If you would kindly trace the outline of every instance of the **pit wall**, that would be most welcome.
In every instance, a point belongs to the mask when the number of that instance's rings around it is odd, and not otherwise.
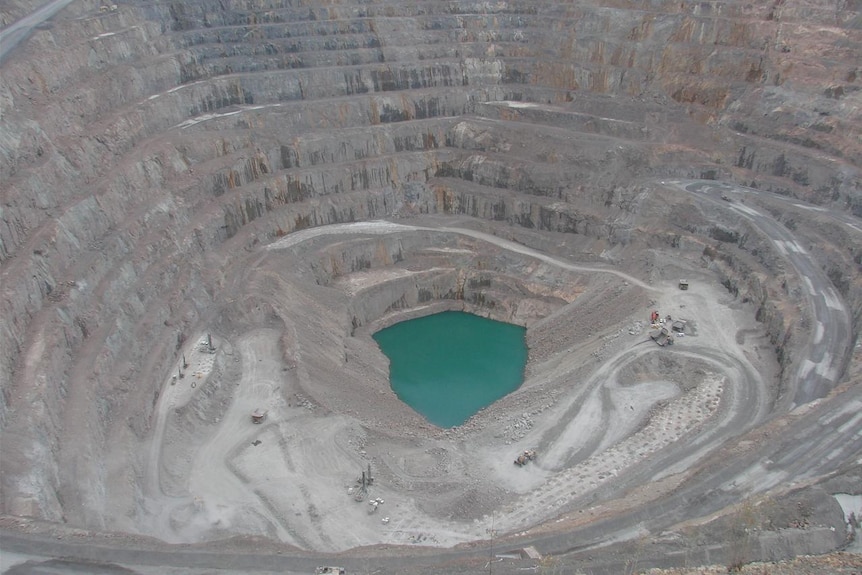
[[[135,246],[162,220],[183,219],[183,209],[169,203],[135,214],[120,227],[124,205],[136,205],[135,188],[118,186],[99,203],[91,198],[64,212],[49,232],[31,239],[32,256],[14,259],[5,269],[9,297],[3,298],[4,340],[2,347],[4,381],[16,381],[16,387],[4,386],[2,417],[5,429],[18,429],[22,435],[4,433],[4,444],[11,451],[44,453],[28,461],[4,463],[2,505],[7,512],[104,527],[101,511],[109,472],[102,463],[127,444],[119,438],[146,435],[160,379],[142,375],[168,373],[188,327],[198,320],[198,311],[209,306],[209,297],[196,268],[187,264],[200,254],[194,248],[176,260],[175,254],[191,243],[183,227],[171,228],[161,241],[149,244],[142,254]],[[146,191],[153,174],[132,168],[126,181]],[[71,439],[66,433],[68,417],[94,424],[81,427],[81,434]],[[6,409],[7,394],[15,394],[19,407],[10,417]],[[66,265],[78,260],[80,275],[68,275]],[[23,396],[32,409],[19,408]],[[122,230],[113,235],[106,233],[114,225]],[[91,363],[81,363],[83,356],[95,358]],[[61,446],[67,441],[75,443],[69,450]],[[116,453],[120,460],[128,459],[128,453]]]
[[[792,375],[785,371],[807,338],[808,330],[800,329],[800,325],[806,325],[804,318],[809,316],[809,311],[804,301],[790,293],[790,287],[798,281],[792,270],[788,273],[772,245],[744,220],[740,218],[734,222],[726,220],[719,225],[703,229],[698,237],[693,237],[695,248],[701,250],[701,259],[704,265],[716,272],[719,280],[729,293],[743,302],[753,306],[756,320],[763,325],[779,365],[779,387],[775,391],[777,397],[785,387],[785,379]],[[800,316],[795,324],[789,321],[784,311],[789,304]]]
[[[86,141],[79,155],[80,161],[73,162],[75,173],[70,172],[68,165],[57,171],[54,181],[40,181],[41,189],[64,190],[71,188],[60,184],[78,173],[87,176],[88,166],[105,163],[88,161],[94,156],[106,161],[105,148],[115,157],[145,138],[180,122],[189,115],[237,104],[261,103],[263,97],[267,103],[297,98],[296,90],[290,91],[291,82],[280,81],[276,91],[270,83],[272,79],[251,76],[218,79],[162,94],[162,88],[169,89],[193,77],[184,67],[185,63],[168,59],[156,65],[134,66],[135,82],[115,82],[105,86],[80,81],[80,71],[90,69],[98,71],[135,61],[135,55],[147,52],[145,47],[153,38],[169,31],[181,31],[189,27],[183,23],[206,21],[211,26],[214,17],[227,17],[228,13],[219,16],[204,3],[185,6],[181,11],[158,12],[169,8],[162,6],[141,8],[142,13],[126,10],[95,20],[84,20],[84,33],[99,36],[118,26],[137,27],[135,32],[107,35],[92,46],[73,42],[73,31],[61,26],[39,37],[45,42],[51,35],[57,43],[69,43],[71,48],[63,51],[63,65],[40,60],[30,61],[20,77],[14,70],[9,83],[36,85],[43,94],[57,92],[74,85],[76,111],[84,124],[103,117],[106,109],[124,109],[128,102],[143,101],[135,110],[102,120],[105,134],[98,138],[98,144]],[[394,100],[404,101],[404,96],[392,99],[393,106],[384,98],[381,104],[369,105],[369,111],[361,115],[373,124],[376,120],[416,118],[424,110],[434,110],[443,115],[463,113],[474,96],[462,97],[459,92],[454,98],[461,98],[460,105],[440,105],[437,97],[405,107]],[[739,43],[749,48],[753,47],[747,32],[735,40],[724,35],[729,31],[711,27],[716,23],[700,20],[708,14],[688,15],[683,28],[687,33],[671,35],[675,40],[690,41],[694,38],[711,38],[721,44]],[[785,161],[781,170],[776,167],[777,158],[754,162],[746,147],[740,150],[740,164],[775,175],[789,175],[797,180],[802,172],[793,166],[804,161]],[[245,202],[228,210],[226,227],[230,236],[238,227],[260,213],[260,201]],[[23,160],[39,163],[41,143],[50,143],[45,133],[39,133],[33,146],[23,145],[14,164],[17,170],[26,165]],[[412,79],[394,79],[381,82],[371,73],[370,86],[383,91],[417,87]],[[421,74],[420,87],[450,86],[452,74],[432,74]],[[344,86],[343,94],[349,93],[356,80],[328,78],[328,82],[315,82],[317,86],[336,86],[336,92],[328,91],[327,96],[337,95],[338,86]],[[18,219],[12,229],[29,229],[43,221],[37,217]],[[216,190],[237,181],[231,173],[214,176]],[[14,249],[21,240],[16,240],[13,232],[2,241],[5,250]],[[592,14],[584,13],[583,26],[601,26]],[[45,206],[64,204],[63,196],[41,202]],[[95,222],[94,235],[110,226],[104,222]],[[304,18],[313,21],[319,17],[303,7]],[[641,25],[639,34],[645,38],[654,31]],[[507,97],[504,93],[487,94],[483,97],[493,99]],[[236,21],[230,20],[233,25],[250,17],[243,12]],[[166,28],[156,28],[158,21],[173,22]],[[508,75],[515,79],[528,77],[527,72]],[[326,9],[326,17],[331,18],[338,6]],[[492,83],[499,81],[499,70],[491,73]],[[468,77],[468,84],[485,82],[477,75],[472,82]],[[254,165],[244,167],[242,172],[253,171],[258,168]],[[314,94],[302,93],[301,98],[310,99]],[[312,221],[321,222],[325,219],[316,215]],[[192,45],[206,40],[187,40]],[[295,86],[301,83],[302,75],[296,78]],[[261,94],[279,94],[277,99]],[[255,20],[249,24],[257,25],[265,22]],[[293,184],[289,180],[284,187],[290,189]],[[228,42],[228,38],[218,38],[218,42]],[[21,197],[30,196],[30,188]],[[524,14],[533,14],[536,10],[529,10]],[[364,31],[351,29],[351,33]],[[167,41],[166,35],[159,41]],[[153,167],[146,165],[148,171]]]
[[[35,456],[5,459],[0,507],[11,512],[99,526],[106,470],[77,464],[81,457],[99,460],[123,441],[109,442],[115,434],[147,435],[159,379],[143,375],[168,373],[178,349],[212,302],[220,280],[211,261],[253,244],[252,232],[268,240],[304,227],[418,212],[477,215],[537,230],[574,231],[622,243],[631,234],[600,223],[633,208],[593,206],[592,192],[616,189],[615,182],[560,189],[541,180],[539,165],[514,174],[501,167],[474,169],[460,149],[438,150],[448,118],[491,111],[482,102],[525,99],[577,106],[596,95],[633,99],[655,98],[707,125],[741,126],[731,103],[768,85],[815,96],[803,111],[827,105],[830,118],[853,107],[860,81],[853,57],[828,67],[838,80],[832,87],[811,68],[793,73],[793,58],[805,52],[805,23],[820,23],[855,40],[855,14],[819,2],[805,8],[652,2],[659,16],[646,20],[639,5],[590,6],[526,3],[495,6],[478,15],[468,4],[439,4],[429,19],[410,11],[417,5],[277,4],[286,11],[274,20],[245,4],[232,11],[212,3],[127,4],[102,16],[94,2],[75,3],[75,20],[58,20],[43,27],[4,64],[0,87],[6,138],[0,146],[0,177],[6,185],[0,228],[0,261],[3,265],[0,422],[8,450]],[[440,119],[440,126],[422,126],[423,140],[401,132],[388,144],[368,151],[383,155],[414,154],[408,158],[369,160],[368,167],[322,168],[327,156],[307,151],[308,172],[275,176],[278,168],[295,170],[287,137],[299,134],[411,123],[423,118]],[[801,169],[812,157],[796,148],[777,163],[780,149],[751,156],[747,143],[721,150],[723,176],[733,166],[803,186]],[[811,124],[811,143],[769,119],[746,122],[748,134],[856,159],[841,124]],[[287,20],[302,20],[305,39],[327,35],[349,51],[334,50],[330,61],[316,49],[299,59],[276,37]],[[662,116],[641,127],[630,113],[621,116],[632,125],[576,117],[570,127],[642,141]],[[851,201],[853,171],[836,181],[820,167],[804,175],[819,197]],[[692,174],[683,161],[665,168],[661,158],[622,175],[625,179],[658,174]],[[554,115],[498,109],[496,119],[555,124]],[[774,38],[779,28],[797,35],[790,52],[763,49],[762,37]],[[531,198],[494,200],[488,190],[458,191],[463,181]],[[85,437],[64,438],[68,417],[92,422]],[[590,207],[552,209],[543,199],[579,197]],[[219,23],[245,26],[214,39],[208,27]],[[259,49],[273,53],[262,64],[236,59]],[[396,29],[400,14],[422,22],[421,30]],[[591,158],[579,168],[581,175],[598,166],[618,167]],[[265,133],[269,124],[291,133],[281,139]],[[234,114],[236,107],[259,107],[267,113]],[[403,45],[384,46],[380,38],[404,39]],[[749,25],[736,25],[726,18],[757,19]],[[335,177],[332,189],[317,173]]]
[[[62,351],[17,376],[22,380],[40,380],[57,382],[38,393],[37,402],[44,402],[55,414],[37,424],[45,437],[60,438],[67,395],[74,396],[90,419],[101,421],[121,408],[117,404],[94,401],[96,397],[112,397],[108,390],[126,391],[140,395],[139,405],[150,405],[158,384],[155,380],[148,390],[135,385],[141,373],[167,373],[188,329],[200,320],[200,312],[211,302],[210,281],[199,274],[209,253],[232,249],[237,243],[225,244],[232,234],[273,207],[273,216],[264,222],[269,239],[304,227],[390,216],[403,207],[405,195],[391,188],[336,194],[325,203],[301,195],[317,193],[313,179],[295,195],[278,196],[258,202],[227,197],[222,210],[199,213],[189,203],[177,201],[163,192],[180,173],[152,168],[174,165],[168,151],[133,165],[96,201],[91,198],[66,211],[54,226],[55,236],[43,235],[29,258],[14,258],[10,267],[21,284],[4,303],[16,345],[5,347],[5,373],[12,373],[28,336],[28,328],[40,317],[51,327],[41,337]],[[561,228],[550,216],[521,201],[522,213],[505,219],[536,229]],[[415,181],[404,187],[410,195],[410,210],[437,212],[438,195]],[[69,493],[63,497],[68,516],[98,508],[89,497]],[[44,499],[54,490],[45,485],[29,493],[48,517],[57,518],[62,510]],[[147,433],[152,410],[145,409],[130,418],[130,429],[141,437]],[[255,157],[234,181],[266,175],[264,160]],[[105,447],[107,434],[94,427],[94,436],[80,442],[96,453]],[[75,360],[85,351],[103,347],[98,365],[84,365]],[[92,388],[66,389],[71,365],[77,381],[91,381]],[[426,167],[414,157],[402,173],[419,173]],[[83,275],[68,280],[67,266],[76,260]],[[369,178],[368,188],[392,177],[391,171]],[[163,228],[168,234],[154,243],[140,242]],[[156,333],[157,349],[142,348],[138,342],[149,340]],[[137,190],[150,200],[162,199],[154,208],[145,205]],[[96,303],[95,294],[103,301],[118,301],[120,309]],[[463,209],[450,203],[442,212],[455,215]],[[142,206],[138,212],[123,211],[127,201]],[[279,200],[295,205],[297,209],[278,209]],[[85,485],[100,485],[104,480],[92,476]],[[488,307],[487,295],[475,295],[476,301]],[[99,517],[90,517],[86,523],[100,525]],[[500,203],[482,196],[487,206]],[[57,469],[43,473],[44,477],[56,476]],[[496,180],[506,184],[505,173]],[[49,321],[56,313],[61,321]]]
[[[196,275],[194,261],[226,241],[216,227],[221,217],[211,214],[208,226],[194,227],[195,233],[176,242],[192,249],[183,253],[186,263],[156,264],[169,258],[155,249],[149,255],[154,261],[125,264],[113,280],[99,287],[104,295],[136,293],[132,286],[158,278],[158,289],[141,293],[171,293],[180,286],[199,297],[191,302],[177,295],[170,303],[157,303],[148,296],[137,295],[118,311],[108,306],[94,308],[86,297],[61,297],[55,310],[68,323],[52,332],[52,341],[65,343],[66,354],[53,354],[48,361],[41,362],[33,379],[58,382],[44,388],[42,402],[55,411],[53,416],[39,422],[46,437],[60,437],[66,395],[75,395],[94,420],[105,420],[122,407],[102,398],[116,397],[113,392],[141,394],[139,405],[148,405],[157,386],[143,391],[135,383],[142,373],[166,373],[182,341],[183,333],[200,319],[199,312],[209,304],[208,282]],[[411,205],[427,212],[486,216],[530,229],[582,233],[616,241],[601,223],[609,218],[594,216],[595,226],[579,228],[570,224],[570,215],[520,200],[503,202],[481,191],[472,197],[469,193],[447,194],[442,185],[432,189],[413,181],[410,187]],[[506,322],[517,318],[517,311],[500,304],[514,296],[522,298],[526,295],[513,288],[502,297],[485,289],[471,289],[487,281],[487,273],[464,276],[442,275],[395,288],[405,294],[394,301],[386,299],[363,303],[363,309],[354,309],[351,323],[360,327],[373,318],[438,299],[464,301],[480,310],[491,310]],[[377,196],[337,196],[342,211],[305,205],[306,215],[287,209],[275,210],[271,217],[257,223],[269,227],[272,236],[309,226],[393,215],[396,208],[405,209],[405,195],[391,190]],[[783,363],[782,349],[789,348],[790,332],[778,307],[771,303],[764,283],[749,272],[753,269],[731,258],[725,271],[729,288],[759,304],[758,317],[764,322]],[[86,509],[99,509],[91,503],[99,497],[76,491],[63,494],[63,511],[50,495],[57,492],[48,484],[39,486],[37,499],[10,504],[13,509],[24,514],[43,513],[53,519],[82,513],[86,524],[101,525],[101,519]],[[83,345],[103,345],[105,350],[96,366],[74,365]],[[81,440],[96,459],[101,449],[109,449],[103,429],[95,426],[92,437]],[[96,384],[90,390],[72,391],[66,387],[68,365],[73,365],[79,376]],[[146,435],[150,411],[147,407],[129,420],[132,430],[140,436]],[[118,256],[135,243],[135,228],[126,229],[128,239],[114,238]],[[157,332],[156,342],[176,342],[173,346],[160,343],[158,349],[141,349],[137,342],[148,340]],[[44,477],[57,477],[62,471],[46,456]],[[343,262],[344,268],[354,272],[366,264],[347,259]],[[94,487],[103,484],[105,478],[91,477]],[[492,176],[505,183],[506,172]],[[716,237],[715,230],[703,230],[704,235]],[[33,302],[25,296],[13,301]],[[739,277],[749,278],[740,287]],[[164,244],[170,253],[177,248]],[[68,286],[71,294],[79,287]],[[119,365],[128,366],[125,370],[115,368]],[[482,178],[489,173],[485,167]]]
[[[643,238],[647,242],[654,241],[663,245],[662,249],[677,249],[688,258],[715,272],[727,291],[741,302],[753,306],[755,317],[763,326],[778,361],[779,369],[775,398],[780,400],[789,389],[789,379],[793,377],[795,370],[788,370],[810,339],[814,323],[804,294],[805,289],[797,273],[783,261],[772,242],[766,239],[744,219],[727,210],[707,214],[679,216],[670,219],[687,222],[676,226],[681,233],[674,236],[663,235]],[[854,234],[833,221],[822,221],[806,210],[792,210],[779,203],[766,202],[758,206],[791,230],[817,261],[844,300],[851,314],[851,342],[857,340],[862,326],[862,276],[859,272],[857,260],[862,257],[855,247]],[[842,367],[848,366],[853,347],[852,342]],[[845,374],[839,373],[836,384],[840,384]]]
[[[805,146],[781,144],[740,134],[735,136],[737,153],[735,158],[729,155],[725,157],[725,168],[729,173],[729,179],[755,189],[773,192],[781,195],[796,197],[817,205],[830,206],[862,218],[862,173],[858,168],[862,160],[852,159],[836,163],[835,158],[844,155],[838,150],[827,150],[814,143]]]
[[[529,257],[524,260],[477,240],[452,234],[428,232],[399,233],[395,238],[357,240],[326,248],[310,257],[316,283],[322,286],[339,286],[342,278],[382,269],[387,269],[391,279],[362,288],[358,292],[344,285],[351,295],[348,310],[350,333],[376,331],[393,321],[401,321],[413,310],[461,309],[502,321],[528,326],[557,308],[574,300],[579,290],[570,288],[578,282],[567,273],[555,273],[556,285],[530,277],[536,265]],[[393,274],[393,267],[402,272]]]
[[[285,5],[264,14],[226,12],[205,2],[178,6],[145,5],[75,22],[82,30],[61,25],[37,35],[36,44],[65,46],[60,59],[31,59],[20,71],[11,67],[10,85],[27,86],[29,98],[66,91],[75,102],[71,132],[83,132],[82,125],[95,125],[103,129],[98,142],[82,142],[85,148],[73,164],[83,175],[104,162],[93,162],[94,157],[105,159],[105,149],[115,156],[130,149],[133,143],[177,125],[191,115],[243,104],[264,104],[356,93],[355,86],[365,86],[369,93],[457,85],[461,90],[446,90],[443,94],[462,94],[466,86],[485,86],[486,93],[468,97],[460,107],[436,103],[440,95],[407,107],[380,102],[377,110],[361,117],[369,118],[410,119],[423,113],[440,116],[471,112],[469,102],[523,97],[542,102],[547,89],[555,101],[561,89],[556,79],[571,76],[563,70],[543,75],[530,69],[519,71],[519,61],[504,53],[498,58],[484,61],[489,70],[472,75],[472,69],[481,64],[464,61],[461,72],[417,74],[390,65],[366,72],[366,77],[352,78],[362,70],[338,71],[339,77],[305,78],[312,68],[290,71],[291,75],[275,80],[268,75],[241,74],[231,58],[231,77],[215,77],[221,69],[205,69],[195,75],[186,70],[189,62],[202,66],[197,56],[181,51],[203,43],[224,45],[213,53],[233,54],[241,36],[249,46],[248,34],[261,32],[271,42],[262,46],[279,54],[293,46],[281,46],[273,35],[312,37],[307,28],[333,33],[337,39],[341,33],[369,43],[380,34],[372,17],[385,19],[409,8],[403,6],[365,7],[358,14],[345,4],[326,7]],[[735,100],[743,87],[775,79],[765,72],[784,61],[772,62],[762,54],[762,37],[768,37],[783,18],[785,33],[796,39],[803,32],[788,23],[822,21],[839,26],[852,25],[851,16],[830,8],[783,8],[779,14],[767,14],[765,7],[733,14],[739,18],[755,18],[748,26],[730,27],[725,20],[728,6],[720,10],[722,18],[713,18],[719,12],[695,10],[691,6],[660,6],[670,12],[660,24],[641,20],[639,14],[613,10],[613,25],[629,33],[625,38],[609,35],[609,20],[585,7],[573,7],[564,14],[554,14],[560,22],[574,18],[585,32],[600,33],[608,39],[601,41],[588,37],[557,49],[560,56],[581,64],[569,64],[575,72],[592,77],[608,77],[605,68],[637,79],[637,73],[677,82],[683,70],[690,83],[693,70],[708,78],[736,78]],[[853,178],[843,178],[836,184],[825,169],[808,170],[818,154],[800,154],[798,150],[786,156],[782,164],[778,151],[761,160],[752,158],[752,147],[740,144],[723,163],[790,180],[807,181],[825,199],[827,192],[837,192],[843,199]],[[522,39],[509,48],[530,54],[532,18],[540,13],[538,9],[512,6],[484,18],[495,18],[495,25],[509,31],[498,19],[511,18],[511,29],[523,28]],[[827,94],[816,94],[815,106],[835,118],[841,98],[853,96],[857,81],[854,68],[837,75],[845,79]],[[773,141],[796,144],[799,136],[765,130],[774,125],[761,120],[741,124],[729,107],[721,121],[732,129],[768,137]],[[42,144],[52,144],[53,134],[36,129],[35,139],[20,142],[14,163],[19,168],[29,162],[39,166],[46,148]],[[650,41],[670,41],[681,53],[664,54],[659,66],[652,57],[633,60],[615,55],[622,49],[642,45],[648,54]],[[459,25],[480,27],[489,23],[475,14],[476,23],[464,23],[457,5],[443,8],[432,29],[448,30]],[[844,147],[817,141],[818,134],[847,133],[829,124],[830,128],[814,129],[806,137],[815,139],[809,147],[816,150],[843,150]],[[120,76],[108,84],[80,80],[123,65],[133,80]],[[213,33],[197,27],[216,23],[247,25],[215,37],[196,37]],[[568,79],[567,98],[596,82]],[[614,82],[605,87],[592,86],[591,93],[628,93]],[[293,32],[276,32],[286,21],[300,20]],[[726,60],[713,54],[715,45],[727,47]],[[773,97],[761,105],[776,104],[780,95],[773,89]],[[317,96],[308,90],[326,86],[327,93]],[[524,84],[523,94],[512,94],[513,85]],[[703,67],[721,61],[720,71]],[[392,79],[375,79],[375,74],[391,74]],[[206,80],[175,90],[173,88],[204,78]],[[80,43],[81,35],[99,40]],[[541,66],[525,57],[525,66]],[[641,89],[650,82],[632,80]],[[841,152],[851,165],[855,156]],[[689,92],[697,93],[696,83],[686,87]],[[328,18],[345,17],[344,21],[326,22]],[[157,52],[181,49],[169,56]],[[315,75],[336,73],[315,69]],[[70,110],[64,106],[62,116],[68,118]],[[106,111],[122,110],[122,114],[106,114]],[[57,178],[58,189],[67,178]],[[709,45],[710,58],[702,53]]]

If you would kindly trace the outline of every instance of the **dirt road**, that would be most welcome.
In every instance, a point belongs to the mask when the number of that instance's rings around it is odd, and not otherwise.
[[[72,0],[53,0],[28,15],[22,18],[0,31],[0,63],[2,63],[10,52],[15,48],[20,41],[27,37],[34,28],[48,19],[72,2]]]

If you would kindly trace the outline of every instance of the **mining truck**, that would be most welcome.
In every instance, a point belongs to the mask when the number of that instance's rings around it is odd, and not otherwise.
[[[256,424],[261,424],[266,418],[268,411],[261,409],[256,409],[251,415],[252,422]]]
[[[536,454],[534,450],[526,450],[521,454],[514,460],[514,464],[520,467],[524,466],[529,462],[535,459]]]
[[[650,333],[650,337],[660,346],[673,345],[674,341],[674,336],[670,332],[667,327],[663,327],[659,330],[656,330]]]

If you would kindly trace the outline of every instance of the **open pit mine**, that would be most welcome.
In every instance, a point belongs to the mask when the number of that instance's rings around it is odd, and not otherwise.
[[[859,573],[858,508],[862,499],[862,2],[858,0],[327,0],[53,1],[10,0],[0,4],[0,568],[6,573],[205,574],[346,572],[350,574],[629,573],[713,565],[722,573],[760,560],[823,573]],[[371,336],[394,323],[453,309],[525,327],[528,357],[522,386],[453,428],[437,428],[399,400],[389,384],[389,363]]]

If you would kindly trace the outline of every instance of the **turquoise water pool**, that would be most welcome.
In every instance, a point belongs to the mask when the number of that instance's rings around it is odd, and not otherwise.
[[[435,425],[446,428],[460,425],[478,411],[515,390],[522,384],[527,357],[524,327],[488,319],[462,312],[445,312],[398,323],[376,333],[372,336],[390,361],[390,385],[400,399]]]

